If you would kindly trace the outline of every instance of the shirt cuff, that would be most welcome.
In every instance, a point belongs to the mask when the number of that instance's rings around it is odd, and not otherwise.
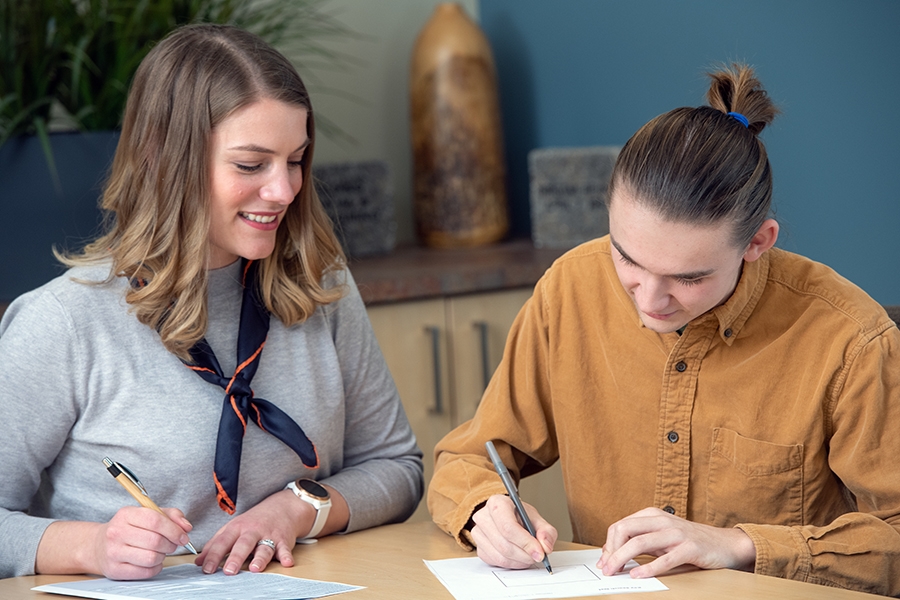
[[[786,526],[747,524],[737,524],[736,528],[741,529],[750,537],[756,549],[756,560],[754,572],[758,574],[804,581],[807,581],[810,573],[812,557],[803,535],[795,528]]]
[[[476,546],[471,537],[471,531],[467,527],[471,527],[470,522],[473,514],[482,507],[492,495],[505,493],[505,488],[498,482],[481,485],[469,491],[452,512],[443,527],[446,532],[455,538],[458,544],[466,550],[474,550]],[[434,520],[440,527],[441,523],[439,519]]]

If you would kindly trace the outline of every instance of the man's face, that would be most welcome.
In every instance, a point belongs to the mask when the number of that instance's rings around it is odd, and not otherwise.
[[[675,332],[695,318],[726,301],[734,291],[741,272],[744,250],[735,247],[731,238],[733,230],[729,222],[710,225],[696,225],[663,220],[654,210],[643,206],[624,193],[616,192],[610,203],[609,215],[613,262],[620,282],[633,301],[644,325],[651,330],[661,333]]]

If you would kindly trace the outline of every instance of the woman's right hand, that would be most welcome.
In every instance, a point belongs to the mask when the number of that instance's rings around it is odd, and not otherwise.
[[[523,503],[536,532],[536,537],[532,537],[529,533],[519,522],[513,501],[507,495],[495,495],[490,497],[484,507],[474,513],[473,518],[475,525],[471,532],[472,538],[476,545],[478,556],[489,565],[507,568],[520,569],[529,568],[536,562],[541,562],[545,554],[549,555],[552,551],[558,536],[557,530],[539,514],[533,506]]]
[[[108,578],[121,580],[144,579],[154,576],[161,571],[163,559],[179,547],[189,543],[188,532],[193,528],[179,509],[163,509],[167,517],[151,509],[140,507],[123,507],[98,532],[98,538],[95,542],[96,557],[102,574]]]
[[[161,572],[163,559],[178,548],[188,542],[188,532],[193,528],[179,509],[163,509],[165,516],[151,509],[135,506],[121,508],[108,523],[96,523],[57,521],[48,526],[39,544],[35,568],[36,573],[57,574],[91,573],[100,574],[114,580],[133,580],[150,578]]]

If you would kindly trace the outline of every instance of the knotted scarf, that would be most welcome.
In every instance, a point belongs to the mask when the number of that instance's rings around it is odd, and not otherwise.
[[[236,506],[243,437],[245,433],[248,417],[264,431],[274,436],[291,448],[308,468],[318,467],[318,457],[315,447],[297,423],[274,404],[261,398],[255,398],[250,385],[258,366],[268,333],[270,316],[259,295],[257,275],[258,262],[244,260],[242,280],[243,292],[237,348],[236,370],[230,378],[224,375],[217,359],[205,338],[197,342],[189,351],[194,362],[185,364],[205,380],[223,388],[225,393],[217,440],[213,475],[217,491],[217,500],[220,508],[229,514],[234,514]]]

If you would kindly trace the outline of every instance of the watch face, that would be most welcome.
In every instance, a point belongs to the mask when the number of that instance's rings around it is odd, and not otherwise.
[[[316,482],[310,479],[301,479],[297,481],[297,485],[306,492],[318,498],[324,499],[328,499],[330,496],[327,490],[322,486]]]

